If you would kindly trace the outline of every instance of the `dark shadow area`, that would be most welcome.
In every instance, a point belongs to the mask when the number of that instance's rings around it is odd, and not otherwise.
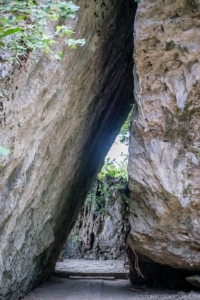
[[[32,279],[32,286],[36,286],[41,280],[50,277],[55,267],[56,262],[63,248],[67,238],[76,221],[81,208],[82,208],[91,185],[101,168],[105,157],[110,147],[114,141],[134,102],[133,91],[133,26],[136,9],[136,4],[132,1],[118,1],[116,7],[117,12],[115,21],[101,30],[104,31],[104,40],[101,36],[96,61],[97,74],[93,84],[93,88],[90,92],[94,94],[94,99],[88,110],[88,115],[87,120],[88,126],[85,127],[85,134],[88,138],[82,137],[83,141],[83,145],[79,155],[79,159],[76,163],[72,178],[68,178],[65,189],[60,196],[58,208],[56,213],[53,217],[55,225],[54,230],[54,241],[37,259],[37,266],[35,270],[36,277]],[[76,83],[78,87],[81,83],[78,78]],[[80,74],[80,79],[86,74]],[[86,51],[83,46],[83,51]]]
[[[129,257],[131,266],[130,267],[130,280],[133,285],[146,285],[149,287],[155,288],[180,290],[181,289],[186,291],[195,290],[199,290],[188,283],[185,279],[186,277],[194,275],[192,272],[184,269],[179,269],[175,268],[162,264],[157,263],[153,261],[141,254],[135,253],[129,248],[128,253],[129,251]]]

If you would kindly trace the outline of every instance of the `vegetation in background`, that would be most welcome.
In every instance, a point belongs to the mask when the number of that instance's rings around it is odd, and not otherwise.
[[[200,156],[200,150],[196,149],[195,152],[196,156]]]
[[[121,143],[127,145],[128,147],[129,143],[129,129],[130,125],[131,117],[133,113],[134,107],[133,107],[129,113],[127,119],[121,128],[119,135],[120,141]]]
[[[127,169],[128,161],[128,154],[121,153],[122,158],[121,162],[117,162],[116,159],[114,159],[106,158],[105,161],[104,165],[101,170],[98,176],[98,178],[102,181],[103,181],[108,177],[114,178],[118,177],[122,177],[123,179],[127,181],[128,179]],[[129,113],[127,119],[121,128],[120,132],[118,136],[121,143],[127,146],[128,146],[129,142],[129,130],[131,118],[133,112],[134,106]]]
[[[107,177],[109,176],[105,177],[103,181],[98,178],[93,185],[88,194],[86,200],[86,205],[92,206],[95,212],[101,214],[105,214],[107,206],[109,206],[115,198],[115,194],[117,190],[119,191],[123,199],[124,203],[125,210],[124,213],[127,213],[129,205],[129,197],[128,184],[127,180],[126,180],[121,177]]]
[[[122,153],[121,155],[123,158],[122,162],[118,163],[114,158],[113,160],[109,158],[105,159],[105,161],[104,165],[101,170],[98,176],[99,179],[103,181],[106,177],[116,178],[117,177],[121,177],[125,180],[128,180],[127,173],[127,167],[128,159],[128,155]]]
[[[72,1],[67,2],[59,0],[45,0],[41,1],[33,0],[0,0],[0,52],[9,52],[10,56],[9,61],[12,63],[20,63],[21,59],[29,54],[29,52],[38,49],[45,51],[47,53],[53,53],[55,58],[60,60],[62,57],[62,52],[58,53],[54,53],[51,46],[57,43],[62,39],[72,48],[76,48],[76,44],[84,45],[86,40],[82,39],[75,40],[70,38],[74,32],[67,26],[65,26],[65,21],[68,17],[75,18],[75,13],[79,8],[78,6],[74,5]],[[56,22],[58,26],[54,26]],[[50,30],[51,26],[54,29]]]
[[[101,170],[95,183],[91,189],[86,199],[86,203],[94,203],[94,208],[96,212],[104,214],[105,213],[106,205],[109,204],[112,194],[116,189],[120,192],[124,201],[126,209],[128,210],[129,196],[128,187],[127,189],[128,181],[127,165],[128,163],[128,154],[121,153],[122,160],[118,163],[116,159],[106,158],[104,165]],[[126,120],[121,129],[119,134],[120,142],[123,144],[128,145],[129,139],[129,129],[131,117],[133,110],[133,108],[128,116],[127,120]]]
[[[109,202],[112,196],[112,193],[117,189],[122,195],[124,202],[128,204],[129,200],[127,193],[128,177],[127,169],[128,159],[128,154],[120,154],[125,158],[119,163],[114,159],[107,158],[103,167],[98,175],[96,182],[97,186],[95,191],[93,190],[88,194],[87,201],[90,202],[94,201],[94,210],[100,213],[104,213],[106,206]]]

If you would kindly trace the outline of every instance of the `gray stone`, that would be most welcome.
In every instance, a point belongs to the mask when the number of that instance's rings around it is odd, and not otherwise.
[[[79,214],[78,219],[73,229],[68,238],[62,253],[62,257],[66,259],[72,258],[97,259],[101,260],[110,259],[124,259],[127,255],[125,247],[126,239],[130,229],[128,219],[129,210],[128,203],[123,199],[123,195],[127,193],[127,182],[120,177],[118,178],[107,178],[104,183],[98,180],[96,180],[87,197],[84,207]]]
[[[78,16],[74,21],[70,21],[72,29],[76,32],[75,38],[86,38],[86,45],[75,50],[69,49],[61,40],[55,47],[56,52],[63,51],[63,59],[59,62],[39,52],[34,62],[29,59],[20,70],[13,66],[12,70],[1,66],[1,75],[0,88],[5,98],[1,98],[0,121],[0,144],[12,150],[12,155],[1,159],[0,178],[0,299],[17,300],[26,292],[37,285],[52,274],[57,259],[74,224],[91,184],[101,167],[104,159],[130,109],[130,105],[133,101],[132,66],[132,50],[133,46],[132,29],[134,10],[122,0],[112,5],[109,0],[105,1],[109,6],[109,10],[100,7],[95,1],[77,0],[76,3],[80,5]],[[95,12],[102,17],[95,18]],[[98,36],[98,29],[102,31]]]
[[[199,99],[200,89],[200,44],[199,15],[200,7],[199,3],[186,0],[181,1],[177,0],[171,1],[154,0],[150,1],[142,0],[138,5],[135,26],[134,68],[135,86],[134,92],[137,105],[131,124],[131,137],[129,149],[129,187],[131,191],[130,214],[131,234],[130,245],[132,249],[156,262],[177,268],[189,270],[200,270],[200,212],[199,208],[200,186],[200,113],[200,103]]]
[[[161,300],[196,300],[200,299],[200,294],[196,293],[177,293],[177,291],[163,290],[148,289],[132,292],[130,290],[130,285],[128,280],[115,280],[111,281],[103,280],[92,280],[94,279],[86,280],[75,280],[71,279],[55,278],[53,277],[45,283],[25,297],[24,300],[47,300],[51,299],[56,300],[77,300],[81,299],[90,300],[98,299],[97,293],[94,294],[94,284],[98,282],[98,289],[101,293],[100,299],[103,300],[148,300]]]
[[[189,276],[185,278],[186,281],[193,285],[197,287],[200,287],[200,276],[199,275],[195,275],[193,276]]]

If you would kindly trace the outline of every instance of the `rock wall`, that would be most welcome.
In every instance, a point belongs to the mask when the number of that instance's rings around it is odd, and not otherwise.
[[[131,197],[130,208],[131,238],[129,243],[132,249],[155,262],[173,267],[200,272],[200,212],[199,208],[200,192],[200,75],[200,18],[200,1],[158,0],[142,0],[138,6],[135,24],[135,36],[134,57],[135,97],[137,104],[137,108],[134,114],[131,130],[129,169]]]
[[[97,180],[87,196],[85,204],[79,215],[78,219],[72,231],[68,237],[67,242],[62,253],[62,257],[67,259],[74,258],[94,260],[117,259],[124,259],[127,255],[125,247],[126,240],[129,232],[129,222],[128,220],[129,210],[127,182],[120,177],[118,178],[108,178],[104,182]]]
[[[63,51],[64,55],[62,61],[56,61],[40,53],[34,61],[29,60],[22,64],[20,68],[9,66],[1,54],[1,65],[0,140],[0,144],[12,150],[12,155],[1,160],[0,175],[0,291],[0,299],[17,300],[25,293],[51,275],[57,259],[74,224],[92,182],[103,163],[104,158],[115,138],[130,109],[130,105],[133,101],[132,64],[132,51],[133,46],[132,29],[135,9],[131,1],[118,0],[115,4],[111,1],[105,1],[106,7],[101,7],[94,1],[80,0],[75,3],[81,6],[77,18],[71,24],[78,38],[86,38],[86,45],[75,50],[67,48],[62,41],[56,46],[58,51]]]

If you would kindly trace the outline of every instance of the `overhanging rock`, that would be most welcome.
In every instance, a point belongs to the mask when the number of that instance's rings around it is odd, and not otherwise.
[[[10,68],[5,62],[2,66],[1,91],[4,96],[1,100],[1,112],[0,144],[12,149],[12,155],[2,160],[0,190],[0,203],[1,207],[0,218],[0,299],[15,300],[52,274],[56,260],[75,221],[91,183],[102,165],[104,157],[115,138],[130,109],[133,102],[132,63],[132,50],[133,46],[132,31],[135,9],[131,1],[116,1],[114,6],[111,1],[104,1],[109,10],[102,8],[93,1],[76,1],[80,8],[78,18],[73,25],[78,37],[86,38],[86,45],[76,50],[71,50],[60,43],[57,50],[62,50],[64,54],[62,61],[55,61],[44,55],[38,55],[34,64],[30,60],[20,69]]]

